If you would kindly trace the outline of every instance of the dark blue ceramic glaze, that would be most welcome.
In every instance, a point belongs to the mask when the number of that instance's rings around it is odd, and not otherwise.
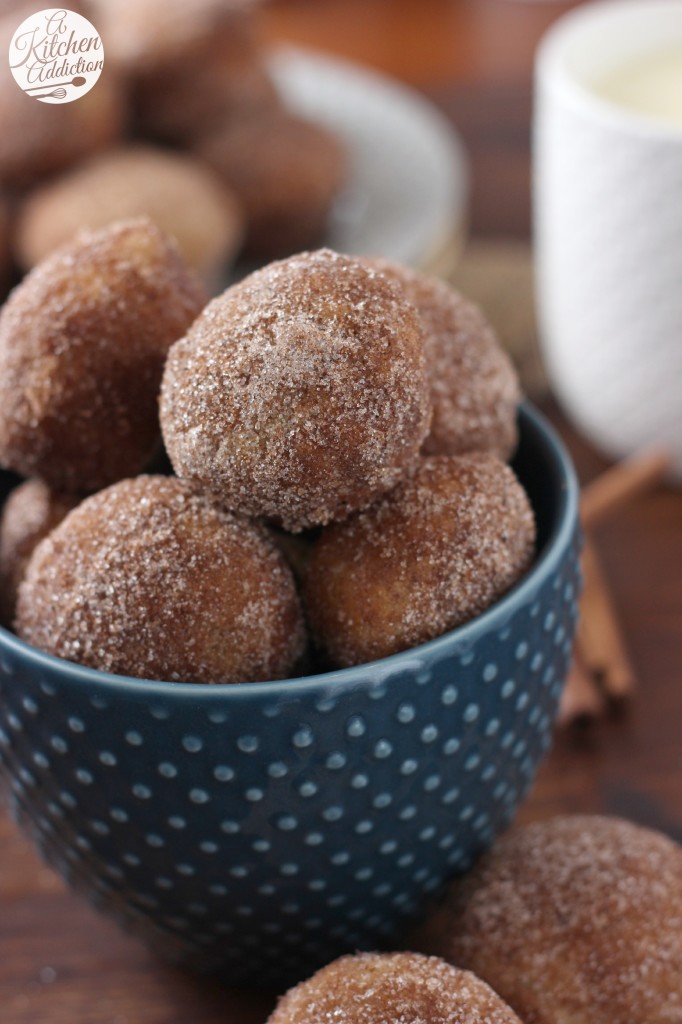
[[[203,970],[217,970],[231,983],[282,986],[347,950],[386,946],[416,916],[449,875],[464,870],[512,819],[551,740],[552,725],[570,657],[579,585],[578,495],[574,473],[563,447],[541,415],[526,406],[521,413],[521,445],[514,465],[532,500],[539,526],[539,554],[533,569],[512,592],[474,621],[422,646],[371,664],[297,680],[220,687],[143,681],[104,674],[49,657],[0,629],[0,754],[16,814],[49,862],[75,887],[170,959]]]

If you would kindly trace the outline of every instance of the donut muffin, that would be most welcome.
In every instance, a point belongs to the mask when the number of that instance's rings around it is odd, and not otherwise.
[[[198,151],[235,193],[243,206],[247,221],[246,250],[260,257],[282,256],[319,243],[323,238],[332,204],[344,183],[347,166],[346,156],[341,142],[322,127],[276,108],[267,114],[233,119],[197,143]]]
[[[425,442],[424,452],[428,454],[458,454],[470,451],[489,451],[506,461],[513,454],[518,440],[516,416],[521,394],[518,378],[510,358],[502,348],[493,329],[480,309],[441,280],[383,260],[371,260],[372,264],[400,284],[422,318],[425,327],[427,360],[434,413],[430,432]]]
[[[349,666],[385,657],[434,638],[477,615],[505,593],[527,571],[533,556],[535,536],[534,517],[526,495],[512,470],[491,454],[475,453],[464,456],[425,457],[412,476],[370,508],[341,523],[326,528],[315,544],[307,567],[303,593],[305,609],[318,648],[332,666]]]
[[[99,229],[116,220],[145,215],[177,242],[185,262],[210,283],[232,263],[242,240],[243,220],[240,206],[234,196],[209,168],[193,157],[148,146],[128,145],[102,154],[31,193],[22,206],[18,217],[15,248],[20,263],[28,270],[59,246],[70,240],[80,228]]]
[[[24,475],[40,477],[57,490],[73,493],[92,491],[143,469],[159,437],[157,398],[166,352],[194,319],[206,301],[204,289],[186,267],[175,245],[145,218],[117,223],[96,233],[85,232],[37,266],[13,292],[0,314],[0,378],[3,398],[0,407],[0,464]]]
[[[13,489],[4,505],[0,522],[0,622],[9,628],[13,623],[17,589],[25,573],[26,567],[33,551],[39,542],[52,531],[79,502],[79,497],[54,492],[40,479],[31,479]]]
[[[521,1024],[516,1015],[486,984],[469,972],[456,969],[437,958],[411,953],[361,954],[343,957],[333,962],[287,993],[279,1002],[266,1024],[399,1024]]]
[[[504,836],[467,876],[453,883],[446,902],[420,939],[421,946],[479,974],[507,1001],[527,1024],[669,1024],[682,1021],[682,849],[665,836],[621,820],[594,816],[558,817],[519,828]]]
[[[143,476],[116,484],[84,501],[36,548],[19,589],[16,623],[17,633],[29,643],[52,654],[103,671],[143,678],[196,683],[231,683],[286,678],[305,646],[303,624],[292,573],[263,527],[216,508],[174,478]]]
[[[417,314],[387,278],[357,261],[326,250],[295,256],[259,270],[209,304],[184,338],[171,348],[164,375],[161,398],[161,420],[165,445],[176,473],[232,510],[269,519],[293,532],[341,518],[367,505],[392,488],[414,466],[429,425],[430,413],[421,327]]]

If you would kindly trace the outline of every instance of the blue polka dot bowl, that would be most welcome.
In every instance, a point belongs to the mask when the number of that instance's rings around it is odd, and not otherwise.
[[[218,971],[229,983],[283,986],[345,951],[390,945],[449,876],[466,868],[511,820],[547,748],[571,650],[579,588],[577,486],[568,457],[549,425],[527,406],[521,412],[521,443],[515,465],[535,508],[539,530],[538,558],[529,573],[509,594],[477,619],[427,644],[368,665],[284,682],[208,687],[114,677],[54,659],[0,630],[0,757],[15,812],[49,863],[95,903],[170,959],[201,970]]]

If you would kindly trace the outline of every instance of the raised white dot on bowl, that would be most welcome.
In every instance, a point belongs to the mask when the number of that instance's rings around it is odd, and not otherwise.
[[[464,721],[468,723],[472,723],[477,720],[480,714],[480,709],[478,705],[474,703],[470,703],[464,711],[463,716]]]
[[[188,735],[182,738],[182,745],[185,750],[190,753],[197,753],[203,749],[203,741],[198,736]]]
[[[352,738],[358,738],[364,735],[366,731],[366,725],[364,720],[361,716],[357,715],[348,719],[346,730],[348,736]]]
[[[305,798],[309,798],[315,795],[318,791],[318,787],[316,783],[312,782],[312,780],[305,780],[299,784],[298,791],[301,796]]]
[[[328,755],[325,764],[328,769],[333,770],[338,770],[342,768],[346,765],[347,761],[346,755],[339,751],[334,751]]]
[[[203,852],[207,854],[214,854],[218,852],[219,848],[218,844],[213,841],[202,841],[199,845],[199,849]]]
[[[360,789],[365,788],[369,785],[369,776],[365,773],[356,773],[351,779],[351,784],[352,788],[356,789]]]
[[[392,794],[385,792],[376,795],[372,801],[372,805],[374,808],[381,809],[388,807],[392,802]]]
[[[199,805],[205,804],[209,802],[210,796],[208,792],[201,788],[193,788],[189,793],[189,797],[192,802]]]
[[[305,845],[316,846],[322,844],[324,840],[324,838],[322,834],[318,832],[308,833],[304,838]]]
[[[293,863],[285,863],[280,866],[280,873],[285,876],[289,877],[293,877],[299,873],[300,869],[298,865]]]
[[[443,753],[448,756],[455,754],[460,749],[461,743],[459,739],[455,737],[449,737],[443,745]]]
[[[404,821],[409,820],[415,817],[417,813],[417,809],[415,805],[408,805],[401,809],[398,815],[399,819]]]
[[[216,780],[222,782],[227,782],[235,778],[235,773],[233,769],[226,765],[219,765],[214,768],[213,774]]]
[[[343,815],[343,809],[337,805],[333,805],[323,810],[322,815],[325,820],[332,822],[339,820]]]
[[[459,798],[460,792],[458,787],[452,787],[443,794],[441,801],[444,805],[448,805],[455,802]]]
[[[381,898],[388,895],[392,890],[392,885],[388,883],[382,883],[372,889],[372,894],[377,897]]]
[[[248,876],[248,869],[243,865],[234,865],[229,869],[229,873],[232,877],[239,878],[244,878]]]
[[[326,880],[322,879],[314,879],[309,881],[307,887],[312,891],[316,892],[323,891],[327,886]]]
[[[367,834],[373,830],[374,826],[372,822],[367,819],[363,819],[356,824],[354,829],[357,834]]]
[[[221,822],[220,827],[221,831],[227,834],[236,834],[240,832],[240,827],[239,823],[233,820],[227,819]]]
[[[176,872],[182,876],[188,877],[192,877],[196,874],[196,870],[193,865],[185,863],[178,863],[175,867]]]
[[[177,776],[178,772],[177,768],[171,762],[163,762],[158,765],[158,771],[160,775],[166,778],[173,778]]]
[[[157,834],[151,833],[145,836],[145,840],[148,845],[155,848],[162,848],[165,844],[163,838]]]
[[[254,851],[261,853],[270,851],[271,847],[271,843],[267,840],[263,839],[257,839],[252,842],[252,847]]]
[[[297,828],[298,824],[298,821],[296,817],[292,815],[281,815],[275,819],[275,826],[282,831],[291,831]]]
[[[388,758],[393,753],[393,746],[387,739],[380,739],[375,743],[373,753],[375,758],[380,760]]]
[[[129,730],[131,731],[126,732],[125,737],[127,743],[132,746],[141,746],[143,743],[143,739],[142,735],[138,732],[134,730]]]
[[[421,741],[426,744],[433,742],[438,738],[438,728],[433,724],[429,724],[421,730],[420,737]]]
[[[225,712],[217,710],[211,710],[208,714],[208,719],[211,723],[216,724],[224,724],[227,720],[227,715]]]
[[[459,821],[466,821],[473,817],[475,810],[472,805],[466,805],[462,810],[459,815]]]
[[[418,762],[414,759],[405,759],[400,766],[400,773],[403,775],[408,776],[415,773],[418,767]]]
[[[287,765],[281,761],[276,761],[268,765],[268,774],[273,778],[281,778],[287,775],[288,771]]]
[[[66,741],[61,737],[57,735],[51,736],[50,743],[51,747],[57,752],[61,754],[68,752],[68,745]]]
[[[98,756],[99,762],[108,767],[114,767],[117,763],[117,759],[113,753],[105,750],[100,752]]]
[[[447,685],[443,690],[441,694],[441,701],[444,706],[452,706],[458,700],[458,689],[453,685]]]
[[[379,849],[381,853],[385,855],[393,853],[397,848],[398,843],[394,840],[387,840],[381,845]]]
[[[529,644],[525,641],[521,641],[517,646],[515,650],[515,658],[520,661],[524,659],[527,655],[529,651]]]
[[[303,726],[294,733],[292,740],[294,746],[299,749],[305,749],[312,745],[314,741],[314,735],[312,729],[307,726]]]
[[[185,819],[181,816],[173,815],[168,818],[168,824],[173,828],[177,830],[181,830],[187,827],[187,823]]]
[[[473,753],[468,755],[464,763],[464,769],[469,772],[473,771],[479,766],[481,762],[481,756],[477,753]]]
[[[250,802],[258,802],[263,799],[264,795],[264,791],[257,787],[249,787],[245,792],[245,798]]]
[[[134,784],[132,788],[133,795],[140,799],[146,800],[151,798],[152,794],[152,790],[147,786],[143,784]]]
[[[407,724],[413,721],[416,715],[416,711],[413,705],[408,703],[403,703],[397,708],[396,717],[398,721],[404,724]]]
[[[71,809],[75,809],[77,805],[77,801],[73,795],[67,791],[62,791],[59,795],[59,799],[61,803]]]
[[[253,753],[257,751],[260,745],[258,737],[254,735],[245,735],[237,738],[237,747],[244,753]]]
[[[10,728],[17,732],[21,731],[23,727],[20,720],[14,713],[10,712],[7,716],[7,720]]]
[[[346,851],[340,851],[330,857],[330,863],[335,866],[344,866],[350,862],[350,854]]]
[[[484,666],[482,675],[485,683],[490,683],[497,677],[498,673],[498,666],[494,663],[489,663]]]
[[[86,785],[91,785],[94,780],[93,774],[86,769],[79,768],[74,772],[75,776],[80,783]]]
[[[70,716],[67,720],[68,727],[75,733],[81,733],[85,731],[85,725],[83,721],[79,718],[75,716]]]
[[[38,706],[36,702],[33,698],[27,696],[22,699],[22,704],[24,708],[29,714],[33,715],[37,714],[38,710]]]
[[[213,895],[220,897],[227,895],[228,890],[226,886],[218,883],[209,885],[208,891]]]
[[[118,823],[126,823],[129,817],[126,811],[120,808],[112,807],[109,812],[111,818]]]

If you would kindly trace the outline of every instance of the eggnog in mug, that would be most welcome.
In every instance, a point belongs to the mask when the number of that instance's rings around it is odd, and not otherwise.
[[[594,90],[597,95],[635,114],[660,122],[682,128],[682,44],[668,48],[630,59],[594,82]]]

